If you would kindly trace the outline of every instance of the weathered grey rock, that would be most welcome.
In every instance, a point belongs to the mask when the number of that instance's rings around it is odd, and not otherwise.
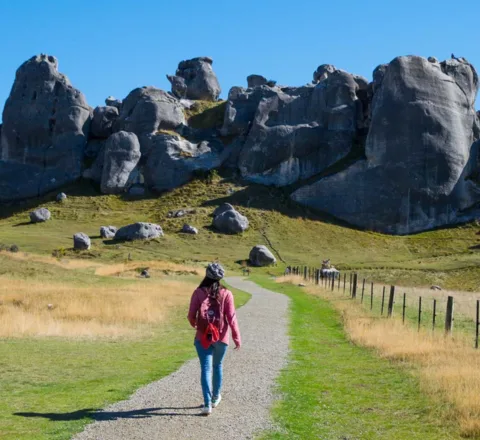
[[[145,193],[145,187],[136,185],[130,188],[128,193],[132,196],[143,196]]]
[[[120,115],[114,124],[113,132],[120,131],[134,132],[138,136],[146,134],[156,133],[159,129],[173,129],[177,126],[185,123],[185,118],[182,106],[178,100],[164,91],[153,87],[143,87],[132,90],[122,103]]]
[[[57,71],[58,64],[55,56],[39,55],[33,57],[21,65],[16,73],[16,78],[4,108],[0,144],[0,201],[8,201],[38,196],[79,178],[81,174],[84,149],[88,138],[91,111],[82,93],[73,87],[66,76]]]
[[[430,57],[428,57],[428,61],[432,63],[437,63],[439,62],[437,58],[432,56]]]
[[[51,219],[51,215],[50,211],[46,208],[39,208],[30,213],[30,219],[32,223],[36,223],[45,222]]]
[[[114,226],[101,226],[100,231],[100,236],[104,239],[112,239],[114,238],[116,234],[118,229]]]
[[[219,141],[215,141],[209,142],[205,141],[198,144],[194,144],[184,139],[169,135],[156,135],[146,138],[145,143],[148,156],[144,172],[146,182],[149,187],[157,191],[161,191],[171,189],[182,185],[190,180],[193,176],[195,172],[211,170],[220,166],[222,157],[220,156],[224,145]]]
[[[198,234],[198,229],[190,225],[186,224],[184,224],[181,232],[190,234],[194,234],[194,235]]]
[[[249,226],[249,222],[247,218],[235,210],[229,210],[217,215],[213,218],[212,225],[219,231],[223,233],[231,234],[235,234],[240,233],[246,230]]]
[[[180,62],[175,76],[166,75],[172,86],[172,93],[179,98],[184,98],[196,100],[216,101],[221,93],[219,82],[212,68],[213,59],[206,57],[200,57]]]
[[[122,101],[112,96],[110,96],[106,98],[105,101],[106,106],[116,107],[119,111],[121,109]]]
[[[257,245],[252,248],[250,252],[249,257],[250,263],[254,266],[260,266],[258,267],[268,266],[276,263],[276,258],[266,246],[262,245]]]
[[[101,183],[101,191],[105,194],[113,194],[123,192],[126,188],[130,175],[138,163],[141,157],[140,146],[137,136],[133,133],[121,131],[113,134],[109,137],[105,145],[104,160]]]
[[[61,192],[62,193],[57,194],[56,199],[56,201],[60,203],[63,202],[67,199],[67,195],[65,193]]]
[[[215,209],[213,213],[213,217],[215,217],[227,211],[231,210],[235,211],[235,209],[231,204],[227,203],[223,203]]]
[[[91,241],[89,237],[89,236],[84,233],[78,233],[73,236],[74,247],[75,250],[86,250],[90,249],[91,245]]]
[[[103,149],[105,144],[105,139],[89,139],[89,140],[85,148],[84,154],[87,159],[92,160],[90,159],[95,159],[99,156]]]
[[[313,74],[313,83],[317,83],[327,78],[331,74],[337,70],[338,69],[334,66],[329,64],[321,64],[316,70]]]
[[[93,153],[93,147],[99,148],[95,159],[92,164],[90,168],[84,170],[82,174],[83,178],[92,180],[100,184],[102,179],[102,175],[105,159],[105,147],[106,141],[102,140],[94,145],[92,148],[92,155]],[[90,140],[86,147],[90,147],[94,140]]]
[[[268,79],[260,75],[254,74],[247,76],[247,80],[248,88],[253,88],[258,86],[267,85]]]
[[[118,107],[108,106],[98,107],[94,109],[92,122],[91,125],[91,136],[98,138],[108,138],[112,133],[114,123],[119,115]]]
[[[116,232],[115,236],[115,240],[125,240],[129,241],[136,240],[143,240],[156,238],[160,237],[164,235],[162,228],[159,225],[150,223],[139,222],[134,224],[128,225],[121,228]]]
[[[374,77],[377,89],[373,98],[372,120],[366,144],[366,160],[360,161],[343,171],[297,190],[291,197],[300,203],[326,212],[352,224],[366,228],[394,234],[406,234],[476,218],[476,205],[480,200],[480,186],[470,177],[478,162],[478,148],[471,144],[474,140],[473,129],[476,117],[473,106],[478,84],[477,74],[469,62],[453,60],[435,64],[421,57],[408,56],[395,58],[386,68],[377,68]]]

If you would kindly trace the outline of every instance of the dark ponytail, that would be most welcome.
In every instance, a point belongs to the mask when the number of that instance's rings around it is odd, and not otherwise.
[[[209,292],[209,296],[215,299],[217,299],[218,296],[221,288],[223,288],[219,280],[215,280],[208,277],[205,277],[202,281],[198,287],[199,288],[205,288]]]

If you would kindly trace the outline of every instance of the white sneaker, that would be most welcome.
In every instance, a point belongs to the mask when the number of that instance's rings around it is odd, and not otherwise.
[[[211,415],[212,411],[212,407],[210,406],[203,406],[201,412],[202,415],[207,416]]]
[[[219,395],[219,396],[215,398],[215,397],[213,398],[212,403],[212,407],[215,408],[219,405],[222,399],[221,395]]]

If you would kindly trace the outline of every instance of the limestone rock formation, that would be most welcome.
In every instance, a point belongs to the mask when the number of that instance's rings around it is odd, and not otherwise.
[[[105,101],[106,106],[110,106],[115,107],[119,110],[121,109],[122,101],[112,96],[110,96],[106,98]]]
[[[100,236],[104,239],[112,239],[114,238],[116,234],[118,229],[114,226],[101,226],[100,229]]]
[[[153,87],[143,87],[135,89],[123,100],[120,113],[118,118],[115,122],[113,128],[114,132],[123,130],[134,133],[138,136],[146,134],[156,133],[159,129],[173,129],[179,125],[185,123],[185,118],[182,106],[178,100],[164,91]]]
[[[190,225],[186,224],[184,224],[182,228],[181,232],[190,234],[197,235],[198,233],[198,229]]]
[[[180,62],[177,70],[175,76],[166,75],[172,86],[172,93],[179,98],[183,98],[197,100],[216,101],[221,93],[219,82],[212,68],[213,59],[206,57],[200,57]]]
[[[145,141],[145,152],[148,156],[144,170],[145,180],[148,186],[157,191],[161,191],[171,189],[182,185],[190,180],[195,172],[211,170],[220,166],[222,160],[221,153],[224,145],[218,141],[209,142],[205,141],[195,144],[176,136],[168,135],[154,135],[148,137]]]
[[[123,192],[126,188],[131,174],[137,165],[141,157],[140,146],[137,136],[133,133],[121,131],[111,135],[106,142],[104,156],[104,162],[102,171],[101,186],[102,193],[107,194],[113,194]]]
[[[227,203],[223,203],[215,209],[213,213],[213,217],[215,217],[227,211],[231,210],[235,210],[235,209],[231,204]]]
[[[64,192],[60,192],[62,193],[57,194],[56,199],[57,202],[61,203],[65,201],[66,199],[67,201],[67,196]]]
[[[234,209],[230,209],[232,210],[227,210],[217,215],[213,219],[212,224],[214,228],[223,233],[230,234],[235,234],[243,232],[249,227],[249,222],[246,216],[244,216],[238,212]]]
[[[252,248],[249,255],[249,260],[252,265],[260,267],[267,266],[271,265],[276,263],[276,258],[266,246],[262,245],[257,245]]]
[[[248,88],[253,88],[258,86],[267,85],[268,79],[260,75],[254,74],[247,76],[247,82]]]
[[[158,225],[150,223],[139,222],[137,223],[125,226],[119,229],[118,230],[115,235],[115,240],[127,240],[125,241],[142,240],[151,239],[160,237],[164,235],[162,228]]]
[[[90,249],[91,245],[91,241],[89,237],[89,236],[84,233],[77,233],[73,236],[73,240],[74,246],[72,247],[76,250],[86,250]]]
[[[36,223],[45,222],[51,219],[51,215],[50,211],[46,208],[38,208],[30,213],[30,219],[32,223]]]
[[[119,115],[118,107],[108,106],[104,106],[102,107],[96,107],[93,112],[93,117],[91,125],[91,136],[98,138],[108,138],[112,132],[114,122],[115,122]]]
[[[4,108],[0,144],[0,201],[18,200],[38,196],[79,178],[81,174],[84,149],[88,138],[91,110],[81,92],[73,87],[66,76],[58,72],[58,63],[55,57],[42,54],[31,58],[20,66],[16,73],[16,78]]]
[[[326,212],[357,226],[394,234],[407,234],[473,218],[475,205],[480,199],[480,186],[470,177],[478,165],[477,154],[472,147],[474,140],[474,128],[477,123],[474,105],[478,84],[478,77],[473,67],[465,60],[450,60],[439,63],[431,63],[426,59],[415,56],[396,57],[388,66],[382,65],[374,71],[374,93],[372,105],[372,118],[365,149],[366,159],[358,162],[341,172],[299,189],[292,195],[293,199],[303,204]]]

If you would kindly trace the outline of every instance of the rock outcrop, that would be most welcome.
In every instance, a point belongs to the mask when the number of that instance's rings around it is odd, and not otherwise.
[[[38,196],[79,178],[82,170],[84,149],[88,138],[91,110],[81,92],[73,87],[66,76],[58,72],[58,63],[55,57],[42,54],[31,58],[18,68],[13,86],[4,108],[0,144],[0,202],[17,200]]]
[[[57,202],[61,203],[65,201],[66,199],[67,201],[67,196],[64,192],[60,192],[62,193],[57,194],[56,199]]]
[[[139,240],[144,240],[156,238],[160,237],[164,235],[162,228],[159,225],[150,223],[139,222],[137,223],[125,226],[119,229],[118,230],[115,235],[115,240],[124,240],[128,241]]]
[[[133,170],[135,169],[141,157],[140,146],[137,136],[133,133],[121,131],[111,135],[106,142],[104,154],[101,184],[101,189],[104,194],[113,194],[125,191]]]
[[[101,238],[106,239],[111,239],[115,238],[115,236],[118,230],[115,226],[101,226],[100,229],[100,234]]]
[[[74,246],[73,245],[74,250],[86,250],[90,249],[91,245],[91,240],[89,236],[84,233],[77,233],[73,236],[73,240]]]
[[[51,219],[51,215],[50,211],[46,208],[38,208],[30,213],[30,219],[32,223],[36,223],[45,222]]]
[[[119,116],[119,112],[117,107],[111,106],[105,106],[101,107],[96,107],[93,112],[93,117],[91,125],[91,135],[96,138],[108,138],[112,133],[114,123]]]
[[[299,189],[292,195],[293,199],[303,204],[326,212],[357,226],[394,234],[406,234],[467,220],[472,217],[469,211],[480,199],[480,186],[468,178],[476,166],[476,159],[472,145],[474,141],[474,127],[477,122],[474,105],[478,84],[478,78],[474,68],[464,60],[450,60],[440,63],[433,63],[421,57],[407,56],[395,58],[388,66],[382,65],[374,71],[374,93],[372,105],[372,118],[365,149],[366,158],[341,172]]]
[[[172,93],[179,98],[184,98],[194,100],[216,101],[221,93],[221,89],[217,78],[212,68],[213,59],[205,57],[196,58],[180,62],[177,70],[175,76],[166,75],[172,86]]]
[[[181,232],[189,234],[197,235],[198,234],[198,230],[197,228],[187,224],[184,224],[182,228]]]
[[[267,266],[271,265],[276,263],[276,258],[266,246],[262,245],[257,245],[252,248],[249,255],[249,260],[252,265],[260,267]]]
[[[232,207],[232,209],[228,209],[221,211],[213,217],[212,226],[220,232],[228,234],[236,234],[241,233],[248,229],[249,223],[247,217],[241,214]]]

